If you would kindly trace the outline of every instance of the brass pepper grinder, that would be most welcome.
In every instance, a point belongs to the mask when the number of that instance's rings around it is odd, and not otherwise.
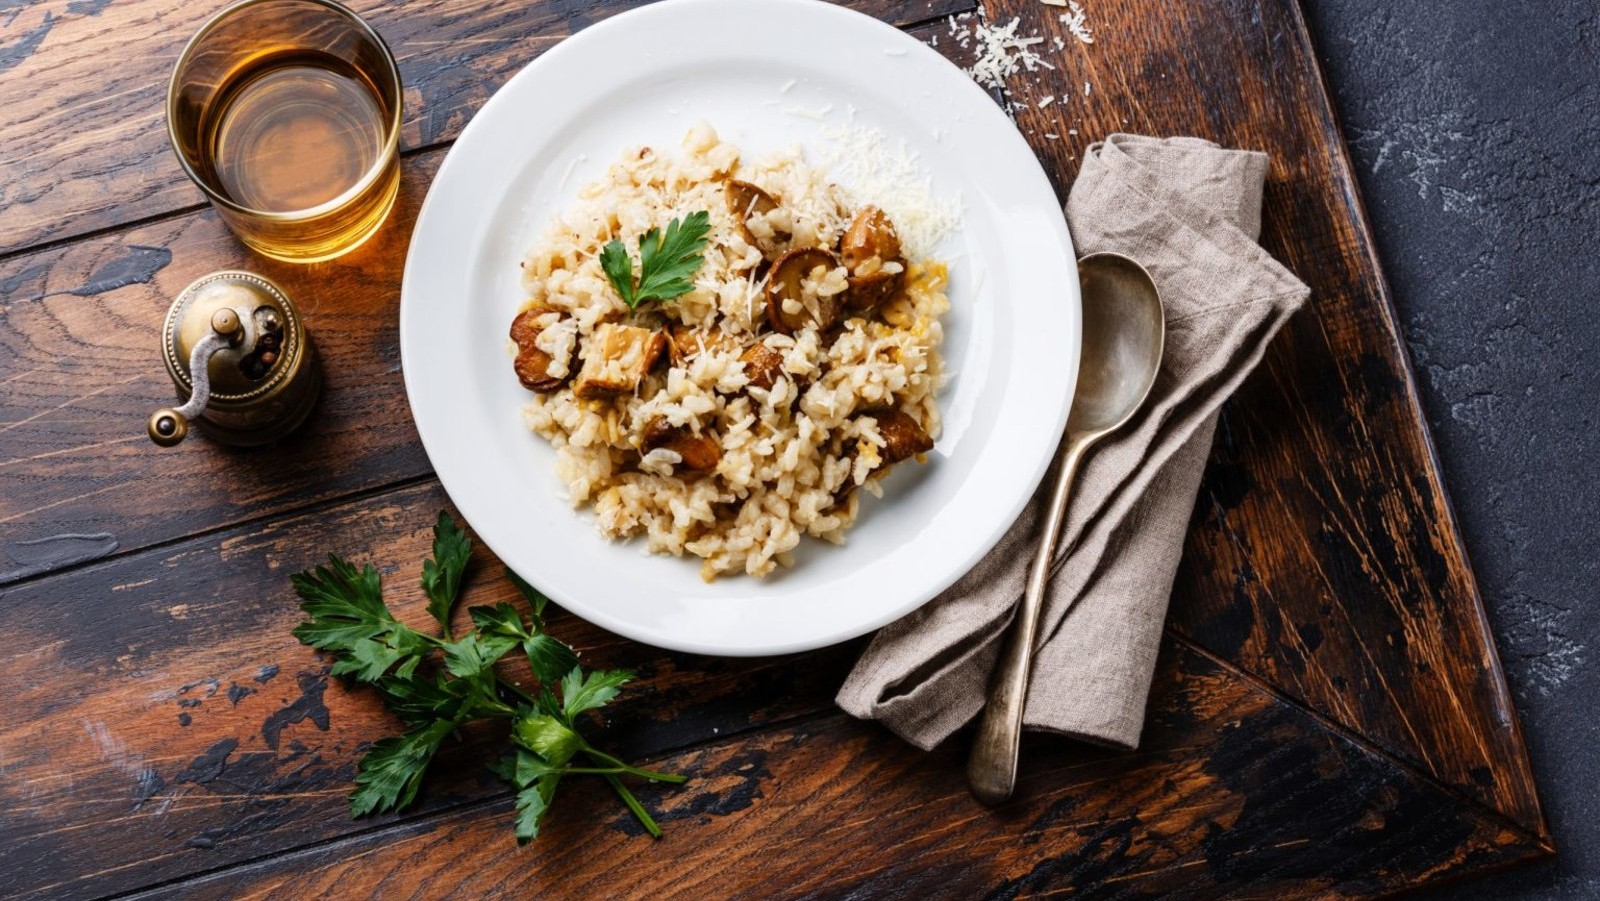
[[[163,331],[163,358],[183,405],[156,411],[147,422],[150,440],[163,447],[175,446],[187,436],[189,422],[198,419],[205,434],[224,444],[246,447],[267,444],[291,432],[307,418],[319,393],[321,380],[302,318],[282,288],[257,274],[240,271],[221,271],[202,277],[185,289],[170,307]]]

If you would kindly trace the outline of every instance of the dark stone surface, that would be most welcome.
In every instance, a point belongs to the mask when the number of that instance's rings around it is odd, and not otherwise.
[[[1306,9],[1343,121],[1452,497],[1517,700],[1544,805],[1559,849],[1555,862],[1431,892],[1429,899],[1600,899],[1600,650],[1600,600],[1596,596],[1600,526],[1595,432],[1600,393],[1600,121],[1600,5],[1584,0],[1503,3],[1495,0],[1442,0],[1413,4],[1375,0],[1311,1]]]

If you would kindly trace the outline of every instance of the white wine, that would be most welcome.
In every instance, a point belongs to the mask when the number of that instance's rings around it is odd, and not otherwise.
[[[209,161],[217,184],[233,203],[272,214],[306,211],[335,199],[356,186],[384,153],[386,115],[374,91],[352,66],[328,55],[297,54],[264,61],[237,74],[222,90],[207,124],[203,143],[210,148]]]

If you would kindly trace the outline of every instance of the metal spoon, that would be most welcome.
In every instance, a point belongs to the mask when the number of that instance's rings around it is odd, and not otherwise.
[[[1118,253],[1095,253],[1078,261],[1083,307],[1083,340],[1077,385],[1066,427],[1055,487],[1026,588],[1007,644],[995,670],[967,769],[971,793],[984,804],[1000,804],[1011,796],[1016,780],[1020,736],[1036,634],[1053,553],[1076,470],[1089,447],[1126,423],[1143,403],[1155,379],[1163,355],[1165,324],[1159,293],[1142,265]]]

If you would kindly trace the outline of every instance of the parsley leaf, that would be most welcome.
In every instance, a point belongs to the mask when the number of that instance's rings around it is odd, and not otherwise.
[[[514,834],[519,844],[525,844],[538,836],[542,821],[549,808],[559,777],[551,776],[539,780],[534,784],[517,792],[515,800]]]
[[[355,817],[407,807],[414,801],[424,772],[441,742],[456,726],[451,720],[438,720],[400,736],[383,739],[373,744],[359,765],[355,791],[351,799],[351,814]]]
[[[562,680],[563,713],[569,721],[586,711],[604,706],[617,696],[622,685],[634,678],[634,673],[621,670],[600,670],[587,673],[575,668]]]
[[[391,677],[383,680],[376,686],[384,692],[386,706],[410,726],[427,725],[438,718],[457,719],[471,696],[469,683],[461,679],[447,680],[442,673],[435,672],[427,676]]]
[[[540,633],[529,637],[523,643],[522,648],[529,661],[531,669],[542,684],[554,684],[577,668],[577,655],[571,647],[545,633]]]
[[[552,685],[558,682],[577,665],[577,657],[571,647],[544,632],[542,613],[549,599],[507,568],[506,573],[535,610],[532,619],[534,629],[531,633],[524,627],[520,616],[512,605],[502,602],[494,608],[474,607],[471,612],[475,623],[481,631],[494,631],[499,634],[514,635],[520,642],[535,675],[541,684]]]
[[[471,553],[471,541],[446,513],[442,511],[434,527],[433,556],[423,562],[422,585],[428,600],[428,611],[441,626],[447,637],[450,633],[450,614],[459,593],[460,583]]]
[[[673,219],[668,225],[664,235],[657,229],[651,229],[640,239],[641,273],[637,294],[640,303],[648,299],[669,300],[689,292],[694,287],[690,279],[701,265],[709,231],[709,212],[698,211],[681,220]]]
[[[471,632],[460,640],[441,644],[446,669],[453,675],[466,679],[476,679],[488,672],[500,658],[516,646],[517,640],[497,635],[484,635],[478,632]]]
[[[514,832],[519,844],[524,844],[538,835],[544,817],[548,810],[560,777],[566,772],[563,768],[552,767],[535,754],[519,748],[495,772],[518,789],[515,802]]]
[[[669,222],[664,233],[660,228],[652,228],[639,238],[640,272],[637,287],[634,282],[632,263],[622,242],[614,238],[601,249],[600,262],[608,278],[630,310],[635,310],[645,302],[673,300],[693,289],[692,277],[702,264],[710,226],[708,211],[695,211],[682,219],[675,218]]]
[[[350,644],[345,654],[334,662],[329,671],[336,676],[351,676],[360,681],[375,682],[381,679],[393,666],[395,675],[400,678],[409,678],[422,658],[415,656],[418,646],[410,644],[412,639],[403,632],[389,634],[385,640],[359,639]]]
[[[301,601],[301,608],[310,618],[293,629],[294,637],[313,647],[335,652],[337,658],[331,670],[335,675],[350,675],[362,681],[377,681],[399,662],[401,677],[410,675],[417,665],[412,659],[428,650],[428,639],[395,619],[382,601],[380,574],[369,564],[361,570],[335,556],[330,556],[328,565],[294,575],[291,581]]]
[[[549,602],[548,598],[506,566],[504,571],[507,577],[529,603],[533,610],[533,617],[535,624],[542,628],[543,624],[542,618],[544,610]]]
[[[579,735],[566,724],[556,717],[547,714],[521,718],[514,726],[513,735],[515,741],[537,754],[549,765],[559,767],[567,764],[583,744]]]
[[[621,240],[613,239],[602,248],[599,257],[603,270],[625,304],[632,310],[638,305],[633,282],[633,264]]]

